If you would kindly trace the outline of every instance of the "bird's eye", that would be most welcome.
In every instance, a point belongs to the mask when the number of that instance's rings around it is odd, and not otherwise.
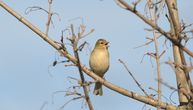
[[[105,44],[102,42],[100,42],[100,44]]]

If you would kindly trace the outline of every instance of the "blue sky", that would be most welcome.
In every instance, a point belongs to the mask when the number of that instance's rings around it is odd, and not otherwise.
[[[54,103],[52,103],[52,93],[56,91],[63,91],[72,85],[67,79],[68,75],[79,79],[77,68],[71,67],[64,67],[62,63],[54,67],[50,66],[53,62],[59,56],[54,49],[42,40],[38,36],[8,13],[4,9],[0,8],[0,34],[1,32],[0,49],[1,53],[0,58],[0,109],[3,110],[39,110],[43,103],[48,102],[43,110],[56,110],[62,106],[62,105],[73,97],[64,97],[64,93],[57,93],[54,98]],[[110,67],[105,77],[108,81],[132,91],[142,94],[140,90],[123,67],[118,61],[118,59],[124,60],[130,70],[148,92],[155,94],[155,92],[147,88],[152,87],[156,89],[157,84],[155,80],[156,76],[156,66],[152,67],[149,57],[145,57],[142,63],[140,63],[144,53],[155,51],[153,44],[137,49],[132,49],[146,42],[145,37],[152,35],[144,30],[144,28],[150,28],[133,14],[117,6],[113,1],[107,0],[99,1],[101,0],[66,0],[65,2],[61,0],[54,0],[52,10],[60,14],[61,20],[60,22],[55,15],[53,19],[54,23],[54,29],[52,25],[49,34],[52,39],[59,40],[60,38],[61,30],[66,28],[73,22],[77,27],[81,20],[68,21],[74,18],[82,17],[88,30],[94,28],[95,32],[82,40],[89,42],[89,47],[92,49],[96,40],[100,38],[106,38],[110,43],[110,49],[109,47],[111,62]],[[122,110],[130,108],[131,109],[141,110],[144,104],[119,94],[104,87],[104,96],[100,97],[95,96],[92,94],[93,86],[91,86],[90,96],[96,110]],[[31,22],[44,32],[47,18],[46,14],[41,12],[42,11],[33,12],[27,15],[24,14],[26,8],[30,6],[39,6],[47,8],[47,0],[36,1],[32,0],[9,0],[11,1],[4,1],[12,8]],[[166,49],[166,53],[161,60],[161,73],[164,81],[175,87],[175,76],[173,70],[168,66],[163,63],[172,57],[170,43],[167,43],[170,48],[167,48],[162,45],[165,38],[163,36],[160,40],[160,52]],[[193,16],[190,12],[193,6],[193,2],[179,0],[178,4],[181,17],[185,23],[192,23]],[[78,100],[66,105],[64,109],[72,110],[83,109],[89,109],[85,105],[82,109],[82,100]],[[90,49],[86,49],[80,53],[81,62],[87,66],[90,52]],[[162,87],[164,96],[169,97],[171,91],[165,86]],[[164,17],[162,22],[160,20],[160,25],[166,30],[168,30],[168,26]],[[193,51],[193,46],[190,42],[187,46]],[[177,101],[176,93],[173,94],[173,100]],[[87,80],[92,80],[92,79],[86,76]],[[152,58],[152,63],[155,64],[155,62]],[[65,60],[64,58],[60,58],[60,60]],[[193,78],[192,73],[190,78]],[[73,84],[77,84],[75,81]]]

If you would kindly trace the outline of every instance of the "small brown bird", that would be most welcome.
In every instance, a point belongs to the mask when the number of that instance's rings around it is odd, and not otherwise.
[[[98,75],[99,76],[103,78],[104,75],[107,71],[109,67],[109,57],[108,46],[109,48],[108,43],[110,42],[108,42],[104,39],[101,39],[97,40],[97,41],[95,45],[95,47],[92,52],[90,56],[89,64],[92,71]],[[97,95],[103,96],[102,85],[100,82],[96,82],[94,90],[94,94]]]

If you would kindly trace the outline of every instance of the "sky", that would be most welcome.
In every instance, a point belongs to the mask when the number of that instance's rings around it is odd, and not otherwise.
[[[45,103],[43,110],[57,110],[68,101],[74,97],[72,96],[65,96],[65,92],[59,92],[53,96],[53,93],[57,91],[67,91],[73,85],[77,85],[77,82],[69,78],[69,76],[79,79],[79,74],[77,68],[73,67],[65,67],[64,64],[59,64],[54,67],[51,65],[56,59],[61,61],[66,59],[59,56],[55,49],[50,46],[29,29],[2,8],[0,8],[0,31],[1,35],[0,46],[0,98],[0,110],[40,110]],[[146,43],[146,37],[151,37],[152,34],[143,29],[150,27],[144,23],[132,13],[122,9],[113,1],[109,0],[65,0],[65,2],[61,0],[53,0],[52,10],[58,13],[61,19],[60,21],[57,16],[53,16],[54,27],[52,24],[48,35],[54,40],[59,41],[61,34],[61,30],[66,29],[71,23],[77,28],[83,21],[75,18],[82,18],[88,32],[92,29],[96,30],[93,33],[81,40],[81,42],[87,41],[89,44],[80,54],[81,62],[89,68],[88,61],[90,53],[97,39],[104,38],[110,42],[110,67],[104,78],[112,83],[143,95],[143,94],[123,67],[119,62],[118,59],[122,59],[127,65],[129,69],[144,88],[148,92],[151,94],[156,94],[156,92],[147,88],[151,87],[157,89],[155,60],[147,56],[143,57],[145,53],[155,51],[153,44],[139,48],[133,48]],[[130,109],[141,110],[144,106],[144,104],[127,97],[121,95],[103,86],[104,96],[95,96],[92,94],[93,88],[92,84],[89,94],[95,110],[119,110]],[[47,8],[47,0],[33,1],[35,0],[12,0],[6,1],[4,0],[5,3],[36,26],[42,31],[45,32],[45,26],[47,18],[46,12],[38,11],[32,12],[26,15],[25,11],[28,7],[37,6]],[[172,86],[176,87],[175,75],[171,67],[163,63],[172,58],[172,52],[169,41],[167,41],[168,48],[163,45],[164,37],[161,36],[159,49],[160,53],[165,50],[166,54],[161,59],[161,75],[163,80]],[[188,24],[192,23],[193,15],[190,13],[193,6],[193,1],[186,1],[178,0],[180,19]],[[62,109],[67,110],[89,110],[82,98],[69,103]],[[165,16],[159,21],[159,25],[165,30],[169,30]],[[162,86],[163,95],[168,98],[172,92],[171,90],[164,86]],[[172,96],[172,100],[178,104],[177,99],[177,93],[175,92]],[[191,40],[187,45],[193,52]],[[141,3],[138,9],[144,13]],[[145,109],[156,109],[147,105]],[[85,75],[86,79],[90,81],[94,80]],[[70,52],[72,48],[68,45],[67,46]],[[82,88],[76,89],[80,92],[82,92]],[[65,38],[65,43],[70,43],[66,40]],[[162,101],[167,101],[163,97]],[[192,79],[193,78],[193,74],[190,74]],[[166,8],[163,12],[166,12]]]

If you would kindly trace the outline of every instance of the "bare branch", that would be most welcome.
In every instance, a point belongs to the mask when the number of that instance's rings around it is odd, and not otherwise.
[[[149,45],[150,44],[155,41],[154,40],[154,39],[146,37],[147,40],[150,40],[145,43],[139,46],[135,47],[134,48],[134,49],[138,48]],[[163,35],[159,35],[158,37],[157,35],[157,39],[158,39]]]
[[[48,35],[50,24],[52,16],[51,8],[52,0],[48,0],[48,19],[46,25],[46,33],[45,31],[46,35]]]
[[[84,91],[85,97],[86,100],[90,110],[94,110],[92,103],[88,94],[88,91],[86,86],[84,85],[85,81],[85,80],[82,70],[79,57],[78,48],[77,49],[78,42],[81,37],[80,36],[76,37],[78,36],[75,36],[74,28],[72,24],[71,27],[71,31],[72,33],[71,42],[73,46],[73,49],[75,57],[77,60],[77,66],[80,74],[81,82],[83,85],[82,86]],[[79,33],[78,35],[80,35]]]
[[[170,33],[166,32],[156,24],[147,18],[145,17],[138,11],[132,6],[131,6],[128,4],[123,0],[115,0],[115,1],[117,4],[118,5],[123,8],[129,11],[130,11],[140,18],[146,23],[151,26],[151,27],[159,32],[172,42],[172,43],[176,45],[184,51],[189,55],[192,57],[193,57],[193,52],[192,52],[187,48],[185,47],[181,44],[180,43],[178,40],[178,39],[172,37],[172,35]]]
[[[129,70],[125,63],[120,59],[119,60],[119,61],[122,65],[123,63],[123,65],[127,71],[130,75],[137,85],[146,96],[149,97],[149,96],[146,91],[145,91],[141,85],[136,79],[133,75]]]
[[[155,53],[152,53],[148,52],[144,54],[142,58],[140,63],[142,63],[144,58],[146,55],[150,56],[150,61],[153,68],[152,57],[155,58]]]

